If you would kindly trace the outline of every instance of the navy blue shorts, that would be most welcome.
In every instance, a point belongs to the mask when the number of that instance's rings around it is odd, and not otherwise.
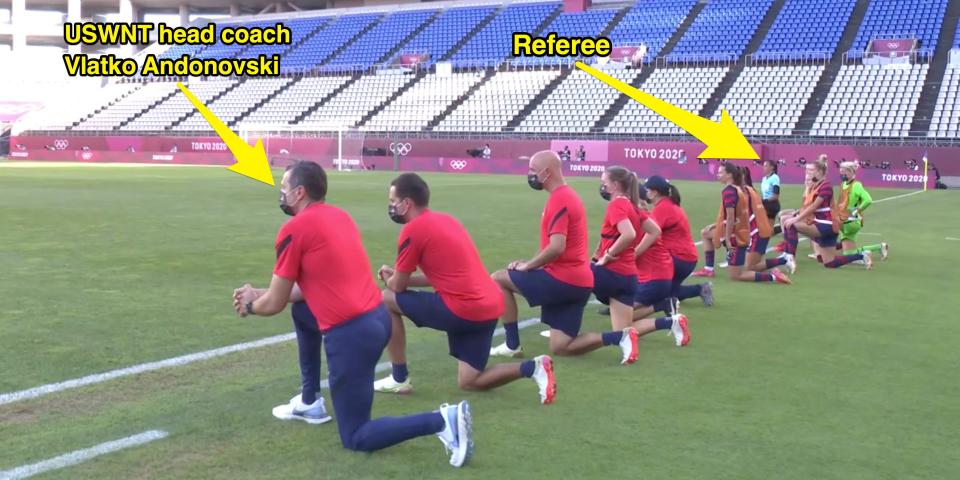
[[[637,279],[636,275],[623,275],[615,273],[603,266],[599,266],[595,264],[591,264],[591,268],[594,274],[594,286],[593,293],[600,302],[609,306],[610,299],[614,299],[624,304],[629,306],[633,304],[637,283]]]
[[[673,283],[671,280],[654,280],[656,281],[643,282],[637,284],[634,299],[634,305],[652,306],[661,301],[670,297],[672,291]]]
[[[838,234],[833,231],[832,225],[819,223],[815,223],[816,227],[820,234],[820,238],[815,239],[816,243],[822,247],[833,247],[836,245]]]
[[[747,251],[747,247],[736,247],[728,250],[727,261],[729,266],[743,266],[745,263],[745,259]]]
[[[419,327],[425,327],[446,332],[448,341],[449,355],[468,364],[478,371],[484,371],[488,360],[494,332],[499,319],[480,321],[469,321],[458,316],[448,309],[436,292],[407,291],[396,294],[396,302],[403,314]]]
[[[748,253],[758,253],[765,256],[768,246],[769,238],[761,238],[757,235],[751,237],[751,243],[748,249]]]
[[[509,270],[508,274],[511,280],[531,307],[541,306],[541,322],[574,338],[579,335],[584,310],[592,292],[590,288],[574,286],[560,281],[552,277],[543,268],[530,271]]]

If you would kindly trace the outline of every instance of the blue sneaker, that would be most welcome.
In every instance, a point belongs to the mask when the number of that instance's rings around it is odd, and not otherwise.
[[[701,286],[701,298],[705,306],[709,307],[713,306],[714,302],[713,287],[712,282],[707,282]]]
[[[327,412],[325,408],[324,398],[319,395],[313,404],[307,405],[302,402],[301,395],[299,394],[294,397],[286,404],[274,407],[272,411],[274,417],[283,420],[298,420],[303,421],[309,424],[321,424],[329,422],[332,418]]]
[[[462,401],[456,405],[442,404],[439,411],[445,422],[445,428],[437,434],[450,456],[450,464],[455,467],[462,467],[473,454],[474,445],[472,437],[472,417],[468,401]]]

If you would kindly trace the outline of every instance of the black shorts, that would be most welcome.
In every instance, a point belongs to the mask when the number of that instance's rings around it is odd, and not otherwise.
[[[775,200],[762,200],[768,218],[771,220],[775,219],[777,215],[781,209],[779,201]]]

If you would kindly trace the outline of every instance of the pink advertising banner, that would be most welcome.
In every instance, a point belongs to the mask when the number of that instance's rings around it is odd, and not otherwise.
[[[578,176],[599,176],[609,165],[623,165],[635,171],[643,178],[657,173],[675,179],[714,180],[719,161],[704,161],[697,158],[705,146],[694,142],[676,142],[555,140],[471,140],[368,137],[363,145],[368,152],[360,159],[345,159],[345,166],[392,171],[396,154],[400,170],[464,173],[525,174],[528,166],[521,158],[542,150],[558,151],[570,145],[571,161],[564,163],[565,173]],[[62,136],[11,137],[11,158],[23,160],[48,160],[94,162],[124,162],[229,165],[235,161],[224,144],[216,137]],[[960,148],[878,147],[847,145],[783,144],[754,144],[762,158],[777,161],[780,165],[780,176],[785,183],[802,183],[802,162],[815,160],[819,154],[827,154],[831,162],[830,171],[836,181],[836,162],[857,160],[864,166],[858,175],[867,186],[917,189],[923,186],[922,159],[925,153],[943,175],[960,175]],[[264,139],[273,166],[283,166],[297,159],[313,160],[332,168],[337,144],[331,139]],[[475,158],[467,151],[481,149],[489,144],[491,159]],[[580,145],[584,146],[587,161],[576,161],[576,152]],[[752,162],[741,162],[753,166],[755,178],[759,178],[760,166]]]
[[[901,39],[876,39],[871,42],[871,53],[887,57],[898,57],[907,56],[915,49],[916,43],[916,39],[899,38]]]
[[[4,101],[0,101],[0,122],[10,123],[15,121],[22,116],[30,112],[44,108],[44,104],[39,102]]]

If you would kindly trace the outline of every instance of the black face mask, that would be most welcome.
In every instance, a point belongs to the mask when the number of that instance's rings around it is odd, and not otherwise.
[[[535,190],[543,190],[544,186],[543,182],[539,180],[537,174],[528,174],[527,180],[530,187]]]
[[[849,182],[849,177],[846,175],[841,175],[840,177],[842,181],[842,182],[847,183]]]
[[[403,216],[398,213],[396,206],[392,204],[388,206],[388,215],[392,221],[398,224],[403,224],[407,223]]]
[[[279,206],[280,210],[285,214],[289,216],[294,216],[295,213],[290,205],[286,203],[285,199],[286,195],[282,192],[280,193]]]
[[[611,195],[609,191],[607,189],[605,184],[601,184],[599,191],[600,196],[606,201],[610,201],[611,199]]]

